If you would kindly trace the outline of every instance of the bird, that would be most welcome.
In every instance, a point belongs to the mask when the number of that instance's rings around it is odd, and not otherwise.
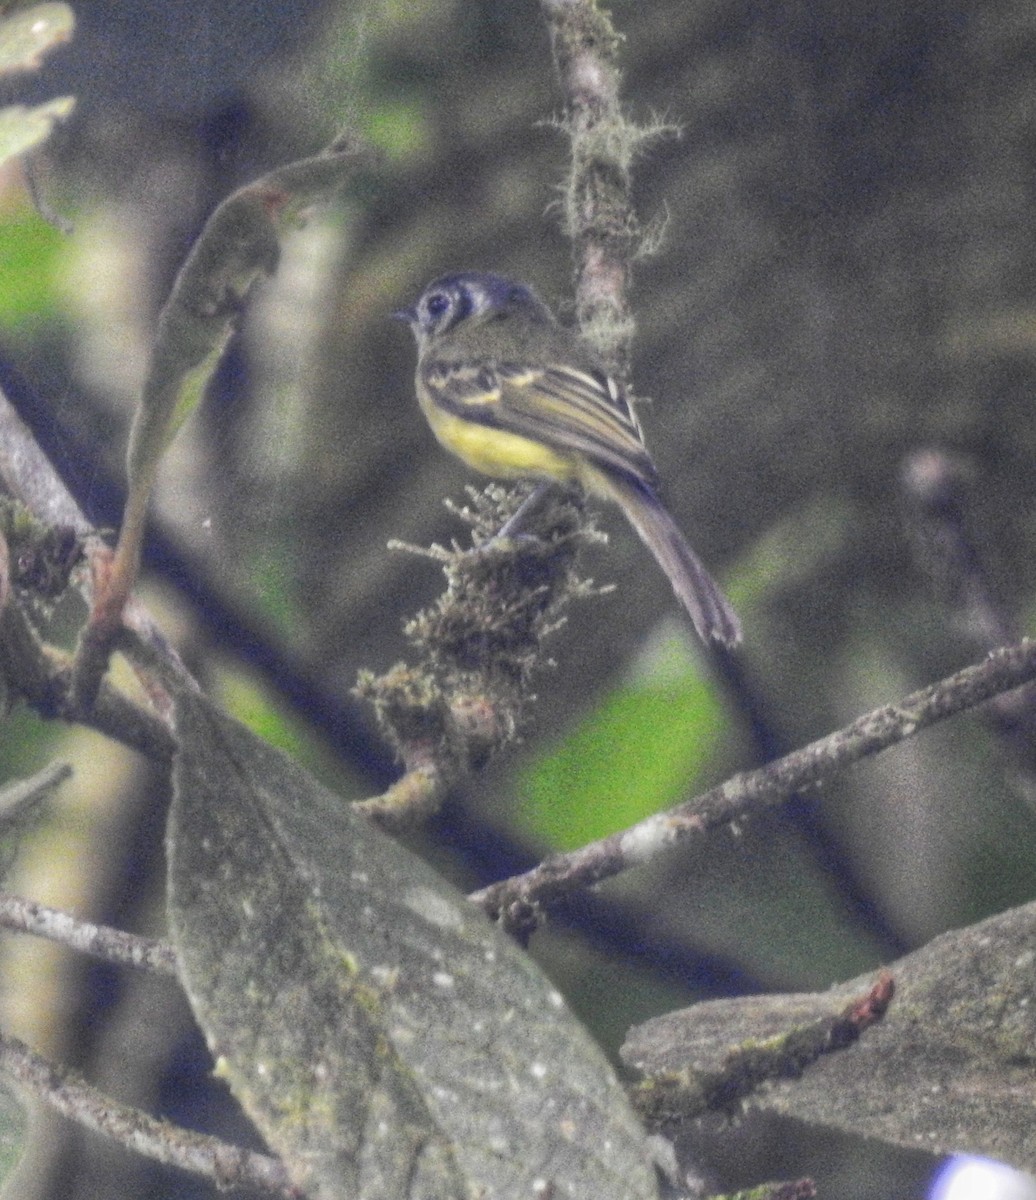
[[[644,442],[641,426],[624,388],[581,334],[561,324],[529,285],[493,272],[461,271],[431,281],[414,303],[391,314],[409,324],[418,348],[415,384],[419,405],[439,443],[477,471],[495,478],[530,478],[580,484],[590,494],[616,503],[669,579],[701,639],[731,648],[741,642],[742,627],[733,607],[693,550],[659,497],[659,475]]]

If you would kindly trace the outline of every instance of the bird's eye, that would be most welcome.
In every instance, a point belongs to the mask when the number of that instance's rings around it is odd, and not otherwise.
[[[434,318],[440,317],[447,311],[450,306],[450,301],[447,295],[441,292],[437,292],[432,294],[426,301],[426,308],[429,315]]]

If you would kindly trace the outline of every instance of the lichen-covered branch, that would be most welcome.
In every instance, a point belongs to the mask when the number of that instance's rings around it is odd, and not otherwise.
[[[579,328],[621,378],[628,376],[634,324],[627,297],[631,263],[642,249],[643,235],[631,198],[631,165],[639,147],[659,132],[658,126],[642,128],[627,120],[619,99],[621,78],[617,63],[620,39],[607,13],[592,0],[540,0],[549,30],[558,77],[565,101],[564,128],[571,141],[571,168],[564,190],[565,232],[572,238],[576,275],[576,315]]]
[[[176,958],[171,946],[167,943],[77,919],[65,912],[6,892],[0,892],[0,927],[39,936],[95,958],[115,964],[131,966],[173,976],[176,972]]]

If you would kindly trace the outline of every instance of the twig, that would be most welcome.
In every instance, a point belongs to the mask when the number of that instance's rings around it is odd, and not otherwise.
[[[903,701],[871,711],[842,729],[758,769],[741,773],[694,799],[572,853],[555,855],[530,871],[473,893],[469,898],[515,932],[527,934],[538,922],[538,910],[575,890],[586,887],[650,860],[672,844],[704,835],[718,826],[728,825],[777,804],[797,790],[830,780],[851,764],[887,748],[948,717],[977,706],[1036,678],[1036,641],[1025,639],[1020,644],[994,651],[987,660],[906,697]]]
[[[978,653],[1018,638],[1018,622],[997,594],[986,569],[981,546],[969,534],[969,473],[966,464],[943,451],[929,448],[917,451],[905,460],[901,472],[902,490],[919,567],[926,576],[934,594],[941,599],[954,635],[965,639]],[[1000,697],[988,706],[985,717],[1015,765],[1017,790],[1031,807],[1036,793],[1036,687],[1028,687]]]
[[[85,553],[91,564],[109,552],[22,420],[4,395],[0,391],[0,482],[8,493],[23,504],[37,518],[48,525],[69,527],[83,542]],[[180,672],[185,681],[190,678],[178,657],[165,640],[155,622],[141,605],[135,602],[130,616],[132,625],[142,640],[151,642],[168,658],[168,670]],[[92,602],[91,576],[83,575],[77,581],[88,603]]]
[[[41,521],[51,525],[70,525],[79,537],[86,538],[94,534],[93,528],[66,488],[30,432],[6,397],[0,391],[0,482],[9,494],[20,501]]]
[[[279,1196],[300,1200],[301,1192],[292,1185],[284,1165],[277,1159],[222,1142],[215,1138],[179,1128],[112,1099],[70,1070],[44,1059],[15,1038],[0,1035],[0,1067],[32,1094],[67,1117],[114,1140],[134,1152],[214,1181],[219,1188],[255,1187]]]
[[[429,754],[423,763],[409,766],[403,775],[382,794],[356,803],[354,809],[374,822],[385,832],[396,834],[410,830],[437,812],[448,790],[448,778]]]
[[[176,977],[176,957],[172,947],[167,943],[80,920],[63,911],[0,890],[0,927],[40,936],[96,958],[116,964],[132,966]]]
[[[93,704],[85,710],[79,706],[73,694],[72,663],[68,655],[43,645],[18,605],[10,604],[0,614],[0,674],[6,680],[11,697],[19,697],[45,717],[62,719],[87,725],[140,752],[153,761],[170,762],[174,747],[173,733],[162,719],[133,702],[105,680],[101,684]]]

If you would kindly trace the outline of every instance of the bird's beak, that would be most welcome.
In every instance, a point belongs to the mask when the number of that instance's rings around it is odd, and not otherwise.
[[[391,319],[407,322],[412,325],[417,319],[416,309],[412,306],[393,311],[390,315]]]

